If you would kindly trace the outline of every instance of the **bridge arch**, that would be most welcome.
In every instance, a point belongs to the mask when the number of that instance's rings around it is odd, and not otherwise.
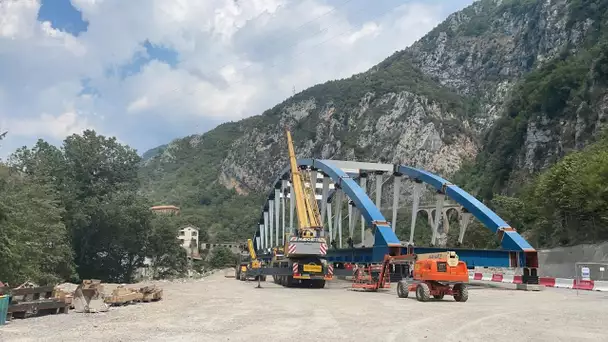
[[[304,168],[309,168],[330,178],[336,188],[342,190],[348,197],[369,226],[375,228],[374,241],[374,247],[390,247],[403,246],[390,225],[363,188],[355,182],[356,173],[352,173],[343,170],[343,165],[362,165],[361,170],[364,170],[363,166],[381,165],[384,172],[391,173],[395,180],[400,182],[403,176],[419,184],[427,184],[433,187],[438,194],[446,196],[459,204],[465,213],[476,218],[487,228],[498,235],[502,248],[507,251],[524,252],[527,256],[521,259],[521,264],[537,267],[536,251],[532,246],[501,218],[486,206],[464,190],[440,177],[427,171],[403,165],[378,164],[338,161],[334,160],[298,159],[297,166]],[[290,170],[288,166],[283,168],[276,178],[262,210],[259,222],[259,227],[254,237],[256,244],[256,249],[260,249],[260,240],[264,231],[275,214],[278,222],[279,213],[272,209],[279,208],[276,197],[281,194],[285,195],[285,183],[289,177]],[[327,194],[324,190],[324,195],[329,203],[335,191]],[[393,219],[397,215],[393,212]]]
[[[502,247],[507,250],[514,250],[526,252],[536,251],[521,235],[494,212],[467,192],[455,185],[439,176],[423,170],[403,165],[399,165],[394,167],[397,174],[405,175],[415,181],[425,183],[432,186],[437,192],[445,195],[455,201],[476,218],[487,228],[494,233],[499,235]]]
[[[381,234],[375,234],[375,240],[374,245],[395,246],[401,246],[401,243],[380,211],[371,200],[360,186],[344,171],[331,163],[331,160],[304,159],[298,159],[296,164],[300,167],[307,167],[321,172],[332,180],[335,187],[341,189],[348,197],[364,218],[366,223],[377,229],[375,230]],[[283,184],[283,180],[287,180],[291,169],[287,166],[279,173],[274,182],[271,190],[263,207],[262,214],[258,223],[260,228],[255,235],[255,242],[264,235],[260,231],[270,220],[268,217],[273,209],[274,202]],[[331,198],[330,193],[327,198]],[[255,248],[259,248],[257,244]]]

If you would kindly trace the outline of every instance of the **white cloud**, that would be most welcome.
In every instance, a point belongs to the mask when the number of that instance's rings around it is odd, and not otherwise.
[[[33,34],[32,29],[30,24],[32,20],[36,20],[38,5],[35,0],[24,0],[18,2],[8,1],[4,2],[0,2],[0,36],[5,38],[14,39],[27,38]]]
[[[63,140],[65,137],[74,133],[80,133],[87,128],[91,128],[86,119],[81,119],[77,113],[73,111],[68,111],[56,116],[46,113],[42,113],[39,117],[33,118],[25,118],[20,120],[16,120],[11,124],[9,124],[9,129],[12,134],[30,136],[48,136],[58,140]]]
[[[122,140],[138,148],[149,148],[183,134],[191,134],[194,126],[209,130],[210,125],[254,115],[290,96],[294,86],[299,91],[325,80],[346,77],[369,68],[397,50],[403,49],[433,27],[446,15],[439,5],[416,0],[391,9],[392,0],[371,2],[356,0],[337,9],[328,4],[328,0],[174,0],[71,0],[88,24],[87,31],[76,36],[53,28],[50,23],[36,21],[40,4],[35,0],[0,1],[0,122],[9,133],[2,152],[40,137],[60,140],[66,135],[87,128],[116,133]],[[127,76],[108,72],[134,62],[136,54],[145,52],[144,41],[174,50],[178,61],[174,66],[154,59]],[[95,91],[91,94],[83,94],[83,78]],[[385,7],[386,11],[369,11],[375,7]]]

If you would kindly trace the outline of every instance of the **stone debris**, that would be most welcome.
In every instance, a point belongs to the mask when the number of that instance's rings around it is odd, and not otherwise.
[[[119,306],[142,302],[148,302],[161,300],[163,295],[162,288],[152,285],[140,286],[136,284],[121,284],[103,283],[99,280],[84,280],[82,284],[78,285],[70,283],[66,283],[60,284],[55,287],[55,297],[62,299],[72,307],[75,312],[91,313],[108,311],[110,306]]]

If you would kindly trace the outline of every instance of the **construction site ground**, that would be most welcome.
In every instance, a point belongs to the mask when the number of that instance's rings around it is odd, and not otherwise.
[[[256,288],[257,282],[244,282],[225,277],[221,271],[203,279],[157,283],[165,290],[162,301],[110,308],[108,312],[92,314],[70,313],[15,320],[0,328],[0,341],[285,341],[516,341],[605,341],[608,322],[608,295],[604,292],[578,291],[563,289],[548,289],[538,292],[529,292],[471,286],[468,302],[459,303],[448,297],[441,301],[417,302],[413,292],[408,299],[399,299],[395,292],[396,284],[392,284],[391,289],[375,293],[361,293],[349,290],[350,282],[334,280],[324,289],[307,289],[285,288],[270,282],[262,282],[262,289]]]

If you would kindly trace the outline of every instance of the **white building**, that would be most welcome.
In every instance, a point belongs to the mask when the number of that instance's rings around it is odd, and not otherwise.
[[[199,257],[199,228],[191,226],[187,226],[179,230],[178,238],[181,242],[181,246],[186,249],[188,256],[195,257]]]

